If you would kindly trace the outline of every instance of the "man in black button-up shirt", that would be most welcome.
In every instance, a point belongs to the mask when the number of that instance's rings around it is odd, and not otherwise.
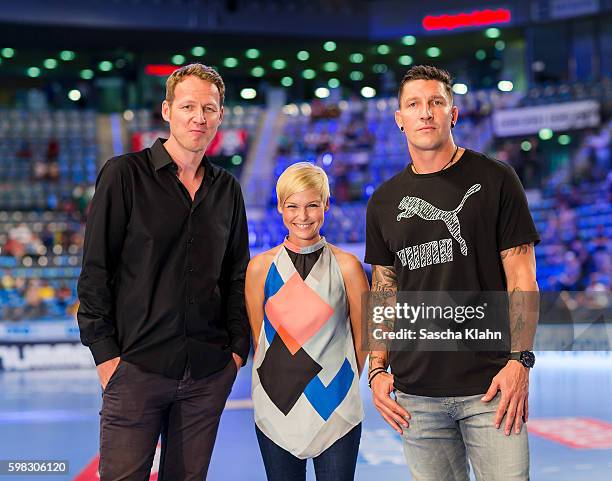
[[[244,301],[244,277],[249,258],[246,216],[240,185],[229,173],[210,163],[204,154],[223,117],[224,86],[220,76],[210,68],[197,64],[180,68],[169,77],[162,113],[172,132],[167,142],[159,138],[152,148],[110,159],[100,172],[87,223],[82,273],[78,285],[80,304],[78,318],[82,342],[91,349],[104,390],[101,423],[100,479],[141,479],[150,470],[157,439],[161,432],[164,462],[159,475],[168,480],[201,479],[206,475],[220,415],[239,367],[246,362],[250,345],[249,330]]]

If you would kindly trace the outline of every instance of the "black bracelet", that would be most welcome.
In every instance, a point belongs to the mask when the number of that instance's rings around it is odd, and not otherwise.
[[[375,374],[371,376],[368,382],[369,387],[371,388],[371,384],[374,378],[379,374],[384,373],[382,372],[387,373],[387,371],[385,370],[380,370],[375,373]]]
[[[377,372],[378,371],[386,371],[387,369],[382,367],[378,367],[373,369],[368,373],[368,382],[369,382],[373,374]]]

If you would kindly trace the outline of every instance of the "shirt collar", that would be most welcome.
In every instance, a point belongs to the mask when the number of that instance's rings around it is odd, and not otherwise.
[[[158,138],[151,148],[151,160],[156,172],[163,168],[170,165],[176,165],[168,152],[163,145],[167,139],[162,138]],[[216,172],[212,164],[206,156],[204,155],[201,162],[205,170],[205,176],[209,176],[214,179]]]

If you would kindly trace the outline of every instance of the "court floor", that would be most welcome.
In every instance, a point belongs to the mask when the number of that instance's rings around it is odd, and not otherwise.
[[[530,423],[531,479],[537,481],[609,481],[612,477],[612,354],[608,352],[594,353],[541,353],[531,376]],[[95,460],[98,444],[98,417],[101,395],[95,371],[84,369],[16,372],[0,372],[0,460],[15,459],[60,459],[69,461],[70,473],[62,476],[0,476],[0,481],[22,481],[31,479],[44,481],[95,480]],[[265,476],[255,436],[250,401],[250,365],[240,372],[221,422],[208,479],[212,481],[265,481]],[[357,481],[411,480],[402,453],[400,439],[382,420],[372,405],[367,384],[362,377],[362,391],[366,414],[356,476]],[[309,480],[315,479],[309,463]]]

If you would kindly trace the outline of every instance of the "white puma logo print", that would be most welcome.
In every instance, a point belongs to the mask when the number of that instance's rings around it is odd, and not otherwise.
[[[481,184],[475,184],[470,187],[457,207],[451,211],[446,211],[436,207],[424,200],[417,197],[407,196],[403,198],[398,207],[402,211],[397,217],[397,222],[404,218],[409,218],[416,215],[425,220],[431,221],[440,220],[444,222],[450,234],[456,239],[460,246],[462,255],[467,256],[468,251],[466,243],[461,235],[460,223],[457,215],[462,208],[468,197],[481,189]]]

